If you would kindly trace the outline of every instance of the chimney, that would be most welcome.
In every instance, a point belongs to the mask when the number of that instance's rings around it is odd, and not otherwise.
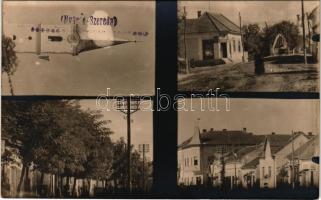
[[[222,131],[227,131],[227,129],[223,129]]]
[[[248,131],[247,130],[244,126],[243,131],[244,132]]]
[[[207,132],[207,130],[205,129],[203,129],[203,133]]]
[[[201,11],[197,11],[197,15],[199,19],[200,18],[202,14],[202,12]]]
[[[275,132],[272,132],[271,135],[275,135]]]

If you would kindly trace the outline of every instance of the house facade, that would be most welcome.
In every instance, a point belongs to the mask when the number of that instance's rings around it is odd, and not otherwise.
[[[313,158],[319,158],[320,154],[319,135],[316,135],[303,145],[299,148],[297,148],[292,154],[292,152],[287,155],[287,164],[283,166],[283,168],[287,175],[288,183],[296,182],[294,183],[303,187],[319,187],[319,167],[320,169],[319,163],[313,161]]]
[[[263,154],[259,159],[259,165],[258,163],[259,172],[259,177],[260,187],[263,188],[275,188],[276,186],[276,169],[275,171],[276,166],[274,156],[273,158],[272,153],[269,139],[267,136],[264,143]]]
[[[196,126],[192,137],[188,139],[178,146],[178,183],[182,185],[195,185],[200,184],[202,185],[215,184],[211,167],[214,161],[216,161],[220,159],[222,155],[225,156],[231,152],[246,146],[258,144],[262,139],[263,136],[258,136],[247,132],[245,128],[242,130],[216,130],[212,129],[208,130],[203,129],[201,132],[198,126]],[[216,180],[220,181],[219,179]]]
[[[205,12],[202,15],[199,10],[197,19],[186,19],[185,23],[179,31],[180,38],[179,42],[180,52],[181,57],[185,57],[185,51],[186,53],[186,59],[189,61],[214,60],[222,59],[226,62],[242,62],[243,58],[246,59],[247,55],[243,48],[242,37],[240,27],[235,24],[223,15],[222,14]]]
[[[200,131],[199,127],[196,126],[192,137],[188,139],[178,146],[178,184],[187,186],[194,185],[200,185],[220,187],[224,181],[225,187],[232,189],[236,187],[253,188],[251,187],[271,188],[275,188],[286,179],[289,184],[288,176],[284,175],[284,166],[288,165],[289,161],[287,157],[292,150],[296,151],[301,148],[313,137],[311,133],[307,135],[302,132],[297,132],[292,135],[286,134],[279,134],[273,133],[266,135],[255,135],[246,131],[246,128],[238,131],[224,130],[215,130],[213,129]],[[306,162],[302,159],[302,163]]]

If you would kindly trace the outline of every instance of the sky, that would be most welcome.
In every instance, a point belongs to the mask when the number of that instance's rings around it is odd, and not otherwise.
[[[149,144],[151,150],[146,155],[149,159],[153,159],[153,113],[150,111],[138,111],[131,115],[132,122],[131,125],[131,141],[135,149],[137,149],[139,144]],[[127,143],[127,121],[125,115],[119,111],[111,109],[107,111],[96,106],[96,99],[91,100],[80,100],[80,105],[84,110],[88,109],[93,110],[101,110],[103,115],[103,120],[111,120],[111,123],[107,125],[114,133],[111,136],[111,140],[116,141],[123,137]]]
[[[117,30],[122,31],[146,31],[150,34],[136,43],[128,43],[104,49],[99,49],[82,53],[78,56],[64,55],[50,55],[50,61],[40,60],[36,55],[30,54],[18,54],[18,65],[17,70],[13,77],[14,91],[16,95],[63,95],[96,96],[106,91],[107,88],[111,88],[111,94],[120,94],[127,95],[133,93],[138,93],[142,95],[154,95],[155,53],[155,2],[150,1],[146,2],[117,2],[95,1],[86,2],[82,1],[64,2],[59,1],[51,2],[35,2],[31,1],[17,2],[11,2],[5,1],[3,4],[3,30],[6,31],[5,23],[16,24],[38,24],[59,25],[62,23],[60,20],[61,15],[79,16],[82,12],[88,17],[97,10],[106,12],[110,16],[117,16],[118,20]],[[2,88],[3,94],[9,94],[9,87],[7,75],[3,75]],[[133,39],[131,38],[120,38],[123,39]]]
[[[273,24],[278,22],[282,20],[289,20],[295,23],[297,18],[296,15],[301,13],[301,1],[298,0],[294,1],[193,1],[180,1],[178,7],[182,12],[184,5],[186,8],[187,18],[197,18],[197,11],[207,11],[221,13],[231,20],[236,24],[239,24],[239,12],[241,13],[243,24],[254,23],[265,24],[266,21],[269,24]],[[319,5],[319,1],[304,1],[305,12],[309,12],[313,9],[318,5]]]
[[[214,130],[220,130],[224,129],[231,130],[241,130],[245,128],[254,134],[269,134],[273,132],[277,134],[291,134],[291,131],[302,131],[306,133],[311,132],[314,134],[319,134],[319,100],[301,100],[264,99],[236,99],[232,98],[230,101],[230,111],[225,111],[225,100],[219,99],[218,104],[220,111],[200,111],[201,101],[200,99],[193,99],[192,104],[195,111],[180,111],[178,114],[178,145],[193,135],[194,128],[197,123],[197,119],[200,119],[199,123],[200,129],[207,129],[214,128]],[[186,105],[191,105],[190,99],[186,99]],[[206,102],[203,98],[203,109]]]

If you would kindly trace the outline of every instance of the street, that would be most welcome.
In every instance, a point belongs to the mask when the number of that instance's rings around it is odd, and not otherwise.
[[[271,61],[265,62],[265,75],[254,75],[254,61],[250,62],[234,64],[232,63],[221,65],[205,67],[192,68],[190,74],[178,74],[178,91],[207,91],[211,89],[219,88],[224,91],[243,92],[315,92],[319,91],[319,83],[318,70],[319,72],[318,64],[310,64],[304,65],[303,63],[285,64],[275,64],[276,62]]]

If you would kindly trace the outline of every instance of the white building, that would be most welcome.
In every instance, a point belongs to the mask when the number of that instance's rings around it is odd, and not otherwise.
[[[285,171],[286,170],[289,183],[296,182],[296,184],[305,187],[309,187],[313,186],[315,187],[319,187],[319,164],[312,159],[316,159],[315,158],[319,159],[320,152],[319,139],[319,135],[316,135],[307,142],[302,146],[294,151],[294,153],[291,152],[287,157],[287,165],[284,166]],[[294,163],[294,173],[292,169]]]
[[[198,18],[194,19],[186,19],[186,26],[184,25],[180,26],[179,32],[180,36],[179,45],[180,53],[181,57],[185,57],[185,50],[186,52],[186,59],[189,61],[214,60],[222,59],[227,62],[241,62],[244,54],[246,58],[246,52],[244,52],[241,35],[241,31],[239,26],[235,24],[223,15],[218,13],[204,12],[202,15],[201,11],[198,11]]]

